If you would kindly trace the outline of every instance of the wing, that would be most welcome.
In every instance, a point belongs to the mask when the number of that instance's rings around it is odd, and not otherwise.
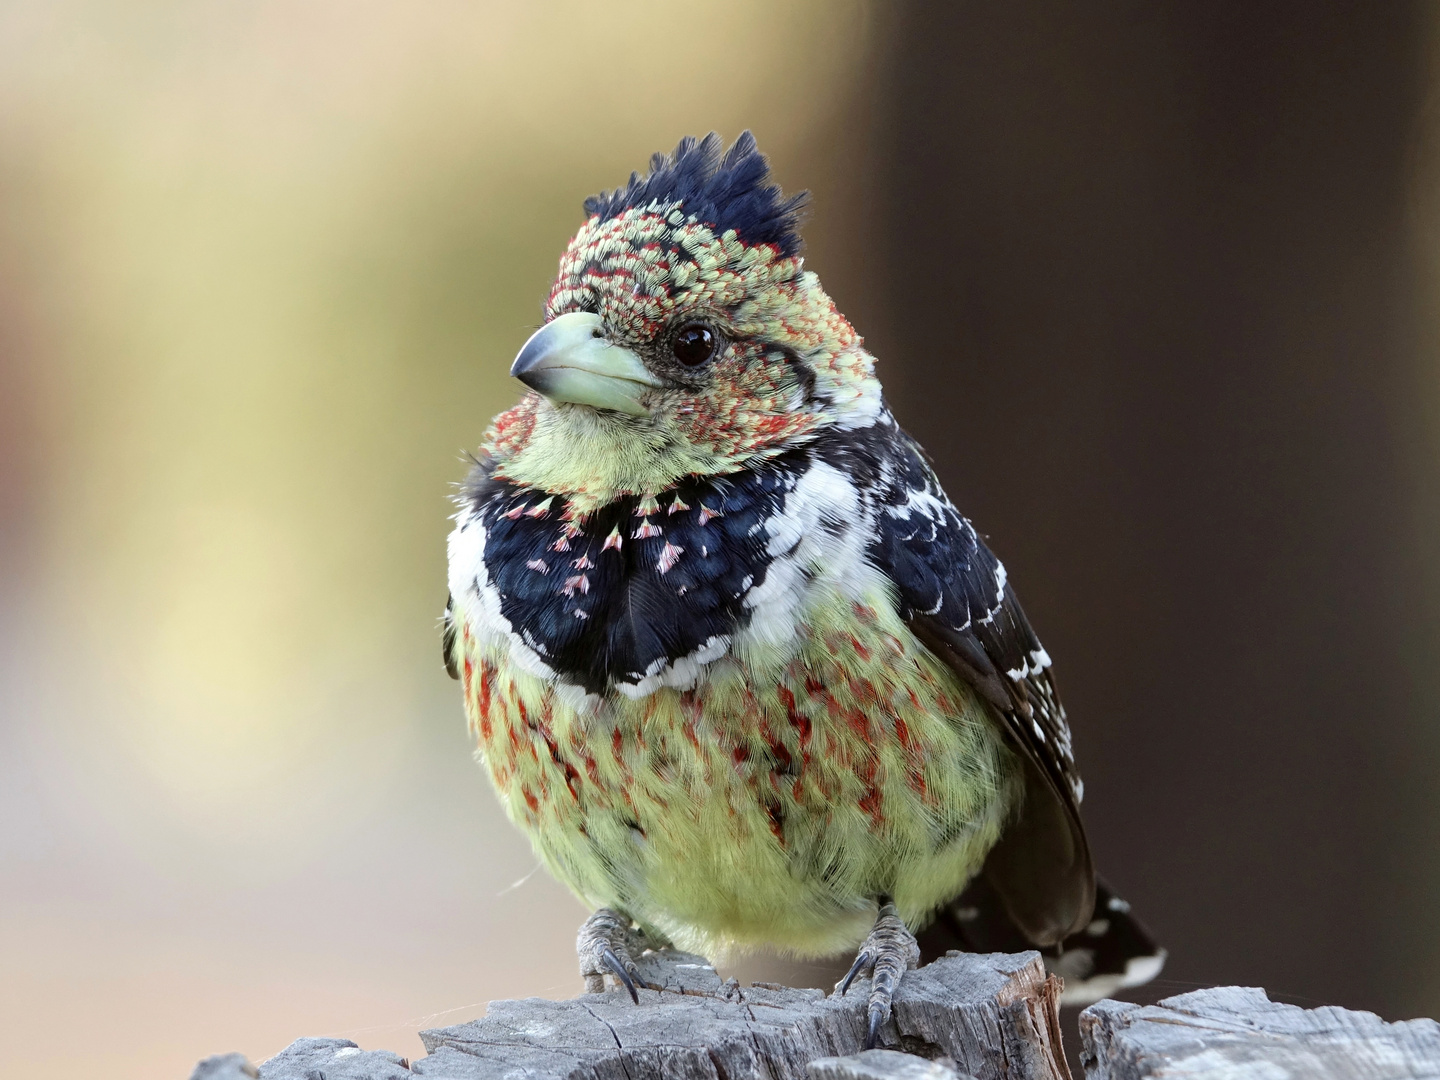
[[[987,859],[983,872],[1021,931],[1037,946],[1052,945],[1089,923],[1095,899],[1094,870],[1079,810],[1083,787],[1073,761],[1068,725],[1050,674],[1050,660],[1033,631],[1006,578],[1005,569],[945,495],[917,444],[892,426],[890,445],[879,458],[875,478],[877,535],[870,557],[896,584],[902,615],[918,638],[993,705],[1024,765],[1024,802]]]
[[[447,595],[447,603],[442,619],[443,623],[442,640],[442,657],[447,673],[452,679],[460,680],[459,664],[454,654],[457,634],[453,616],[453,597]]]

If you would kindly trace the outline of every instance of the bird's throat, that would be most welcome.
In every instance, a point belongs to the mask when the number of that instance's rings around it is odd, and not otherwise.
[[[546,403],[536,409],[525,440],[500,458],[494,475],[513,483],[568,496],[574,510],[582,514],[627,495],[655,495],[673,486],[677,481],[692,475],[721,475],[736,471],[747,463],[718,451],[693,445],[648,418],[627,417],[581,405],[554,405]]]

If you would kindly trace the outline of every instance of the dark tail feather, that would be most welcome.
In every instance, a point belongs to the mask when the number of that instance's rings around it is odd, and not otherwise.
[[[1145,984],[1159,974],[1167,955],[1140,921],[1131,912],[1129,904],[1115,895],[1105,882],[1097,879],[1095,911],[1091,923],[1056,946],[1039,949],[1048,970],[1065,978],[1063,1005],[1085,1005],[1124,988]],[[956,899],[939,912],[934,923],[917,937],[926,963],[952,949],[974,952],[1018,952],[1035,948],[1011,922],[998,895],[981,876]]]

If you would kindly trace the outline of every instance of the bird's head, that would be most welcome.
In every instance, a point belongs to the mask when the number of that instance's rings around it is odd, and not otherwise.
[[[532,390],[521,403],[495,420],[484,446],[501,478],[568,496],[579,510],[625,494],[656,494],[685,476],[727,474],[804,442],[826,427],[867,425],[883,407],[871,356],[799,256],[798,216],[805,195],[786,198],[769,178],[767,163],[747,131],[725,153],[718,135],[683,139],[670,156],[654,155],[649,173],[585,201],[588,218],[567,247],[545,308],[545,322],[519,351],[510,372]]]

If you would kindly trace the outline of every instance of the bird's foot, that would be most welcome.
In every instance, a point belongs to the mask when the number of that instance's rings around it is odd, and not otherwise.
[[[915,937],[898,916],[894,903],[882,896],[878,917],[871,932],[861,947],[853,964],[845,976],[835,988],[843,996],[856,977],[867,970],[871,975],[871,990],[868,1009],[868,1023],[865,1049],[873,1049],[878,1045],[880,1029],[889,1018],[894,992],[904,972],[919,966],[920,950]]]
[[[585,980],[587,993],[604,993],[607,974],[625,988],[634,1002],[638,1004],[637,982],[639,975],[636,960],[651,943],[642,929],[632,927],[628,916],[607,908],[601,908],[594,912],[581,927],[577,939],[577,948],[582,976]]]

